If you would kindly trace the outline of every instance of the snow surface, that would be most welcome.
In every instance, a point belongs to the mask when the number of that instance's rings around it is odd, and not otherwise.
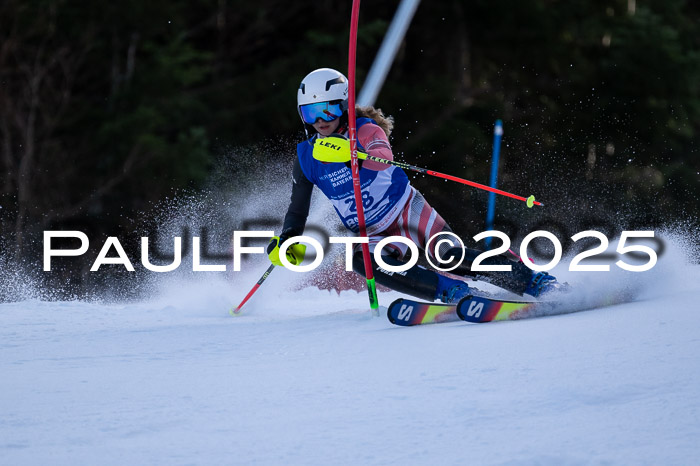
[[[670,248],[652,271],[635,274],[619,272],[578,274],[557,271],[579,290],[599,292],[633,281],[644,289],[635,302],[576,313],[519,321],[476,325],[459,322],[407,328],[393,326],[384,318],[370,317],[365,293],[298,289],[298,273],[276,270],[237,318],[228,315],[230,304],[239,302],[267,266],[262,262],[233,280],[213,272],[160,284],[152,300],[121,305],[86,302],[50,302],[34,300],[0,304],[0,465],[147,464],[525,464],[697,464],[700,451],[700,266],[686,264],[683,253]],[[396,292],[379,295],[384,306],[399,296]]]

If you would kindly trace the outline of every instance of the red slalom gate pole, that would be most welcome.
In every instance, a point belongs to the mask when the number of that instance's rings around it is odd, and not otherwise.
[[[353,0],[350,33],[348,67],[349,91],[348,100],[349,134],[351,158],[351,169],[360,237],[367,237],[360,178],[357,151],[357,137],[355,101],[355,74],[357,34],[359,15],[360,0]],[[362,252],[371,310],[376,310],[379,306],[375,280],[373,274],[370,252],[368,243],[362,243]]]

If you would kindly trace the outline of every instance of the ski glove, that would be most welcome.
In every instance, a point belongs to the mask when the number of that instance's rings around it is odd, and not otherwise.
[[[342,135],[334,133],[327,137],[319,137],[315,139],[313,150],[313,158],[319,161],[329,163],[345,163],[351,161],[350,145],[350,141]],[[367,154],[358,150],[357,155],[359,160],[366,160]]]
[[[268,257],[272,263],[277,266],[284,266],[280,259],[280,245],[288,238],[283,236],[275,236],[270,241],[267,248]],[[306,245],[295,243],[287,248],[286,255],[287,261],[293,265],[300,265],[303,261],[306,249]]]

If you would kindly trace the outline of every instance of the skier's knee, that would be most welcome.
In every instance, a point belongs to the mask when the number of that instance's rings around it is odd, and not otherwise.
[[[352,262],[353,270],[360,275],[365,276],[365,268],[364,257],[361,252],[356,252],[353,256]],[[388,265],[395,266],[399,266],[405,264],[397,258],[398,252],[392,251],[388,254],[382,254],[382,258]],[[371,264],[374,271],[378,270],[378,265],[374,259],[373,255],[370,255]]]
[[[415,266],[407,270],[400,272],[395,272],[387,270],[381,267],[372,259],[372,268],[376,283],[399,292],[417,297],[422,299],[433,300],[436,293],[438,278],[436,273],[419,266]],[[358,253],[353,256],[353,267],[354,271],[365,277],[364,262],[362,254]],[[391,255],[382,255],[382,258],[387,265],[393,267],[398,267],[406,263]]]

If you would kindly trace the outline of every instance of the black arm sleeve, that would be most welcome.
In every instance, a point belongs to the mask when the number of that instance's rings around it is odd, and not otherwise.
[[[309,211],[312,192],[314,184],[306,178],[301,168],[300,163],[297,157],[294,163],[292,175],[293,179],[293,186],[290,204],[284,220],[282,235],[289,237],[302,235],[304,230]]]

